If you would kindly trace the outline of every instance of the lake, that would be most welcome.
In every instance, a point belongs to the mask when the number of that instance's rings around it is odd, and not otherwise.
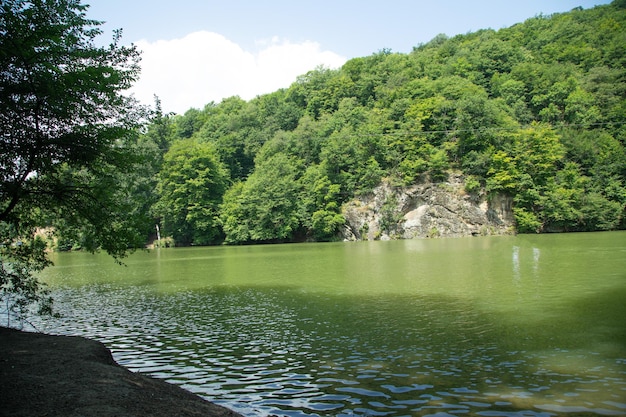
[[[53,253],[54,266],[43,272],[43,279],[51,285],[63,319],[39,322],[40,331],[86,336],[105,342],[121,365],[173,383],[248,416],[410,416],[414,415],[485,416],[626,415],[626,232],[474,237],[474,238],[162,249],[132,254],[121,267],[105,254]]]

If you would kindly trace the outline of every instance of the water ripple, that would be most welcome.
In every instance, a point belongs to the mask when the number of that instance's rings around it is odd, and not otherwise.
[[[111,349],[117,362],[131,369],[164,379],[248,416],[360,416],[453,415],[547,417],[555,414],[580,413],[603,415],[626,415],[626,405],[623,401],[626,378],[623,362],[604,360],[578,352],[509,350],[499,347],[486,322],[470,310],[463,313],[462,320],[452,316],[445,320],[446,308],[412,300],[400,307],[378,301],[376,313],[362,300],[360,304],[333,306],[303,298],[288,304],[280,290],[220,290],[177,293],[166,297],[147,292],[137,287],[86,286],[76,289],[56,290],[57,304],[66,317],[45,330],[63,334],[77,334],[101,340]],[[397,321],[380,323],[376,315],[386,309],[393,311]],[[589,371],[570,366],[571,361],[586,361]],[[470,329],[481,328],[480,334],[467,334],[466,324]],[[557,358],[568,366],[556,367]]]

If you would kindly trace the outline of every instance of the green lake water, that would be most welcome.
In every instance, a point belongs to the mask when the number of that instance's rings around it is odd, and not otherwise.
[[[52,333],[82,335],[105,342],[121,365],[176,384],[248,416],[414,416],[418,415],[471,416],[626,415],[626,232],[474,238],[165,249],[132,254],[121,267],[104,254],[53,253],[54,266],[45,271],[42,278],[51,285],[63,320],[39,322],[39,329]]]

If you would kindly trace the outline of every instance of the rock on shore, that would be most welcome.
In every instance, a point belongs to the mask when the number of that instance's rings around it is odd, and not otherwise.
[[[7,417],[25,416],[70,417],[86,416],[93,417],[137,417],[141,416],[166,417],[241,417],[237,413],[207,401],[177,386],[132,372],[118,365],[107,348],[101,343],[80,337],[58,336],[24,332],[0,327],[0,416]]]
[[[342,213],[346,219],[346,226],[342,233],[344,240],[376,240],[474,236],[479,235],[495,235],[512,234],[513,227],[512,198],[504,196],[493,196],[487,199],[483,191],[477,195],[468,194],[464,188],[464,177],[459,174],[451,174],[447,181],[439,183],[425,182],[406,187],[395,187],[385,182],[368,194],[355,199],[344,205]]]

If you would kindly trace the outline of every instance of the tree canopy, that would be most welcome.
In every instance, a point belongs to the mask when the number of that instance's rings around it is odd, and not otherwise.
[[[228,173],[223,199],[212,227],[229,243],[334,239],[345,221],[341,214],[342,204],[360,194],[368,193],[384,180],[400,187],[422,181],[445,181],[451,171],[464,175],[467,193],[489,197],[501,193],[513,198],[517,232],[612,230],[626,227],[626,158],[625,145],[626,83],[626,9],[622,0],[608,5],[534,18],[501,30],[482,30],[450,38],[442,34],[405,55],[384,49],[370,56],[351,59],[338,69],[318,68],[300,76],[290,87],[246,101],[233,97],[165,119],[172,127],[166,141],[172,144],[190,139],[211,144]]]
[[[171,236],[181,244],[209,244],[219,241],[220,233],[218,225],[218,208],[227,187],[227,173],[211,143],[205,142],[198,142],[192,139],[188,139],[175,142],[164,156],[162,168],[159,173],[158,192],[161,197],[154,209],[162,219],[163,232]]]
[[[77,0],[4,0],[0,6],[0,296],[11,299],[8,315],[19,312],[31,301],[45,301],[45,293],[33,274],[48,265],[44,253],[45,245],[40,237],[42,230],[54,231],[68,239],[80,240],[82,247],[93,250],[101,248],[118,257],[145,241],[140,225],[144,216],[134,199],[137,189],[136,178],[128,175],[141,160],[137,145],[138,128],[143,117],[141,107],[125,93],[139,75],[139,53],[135,47],[120,46],[120,32],[116,32],[110,45],[102,47],[95,45],[95,38],[100,35],[99,22],[87,19],[84,12],[88,9]]]

